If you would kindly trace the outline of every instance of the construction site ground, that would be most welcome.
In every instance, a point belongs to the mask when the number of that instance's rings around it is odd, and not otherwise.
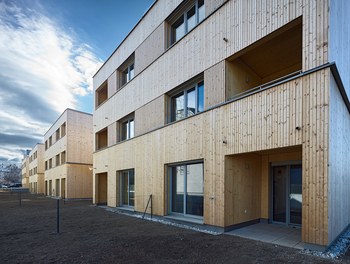
[[[92,205],[91,201],[77,200],[65,202],[60,201],[60,220],[59,233],[57,233],[57,200],[48,197],[26,193],[21,193],[21,206],[19,202],[19,195],[15,192],[0,192],[0,263],[350,263],[350,257],[345,255],[339,259],[328,259],[310,255],[300,250],[259,242],[225,234],[217,235],[207,234],[191,230],[162,224],[108,211],[103,208]]]

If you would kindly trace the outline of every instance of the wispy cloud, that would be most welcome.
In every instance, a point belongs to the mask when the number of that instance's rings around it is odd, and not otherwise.
[[[9,159],[20,159],[22,155],[21,151],[34,146],[34,144],[41,141],[41,137],[62,111],[68,107],[75,108],[78,104],[76,97],[85,96],[92,93],[92,76],[103,62],[95,55],[89,45],[79,42],[75,35],[64,29],[55,21],[35,10],[21,6],[17,6],[15,2],[1,1],[0,6],[0,141],[0,160]]]

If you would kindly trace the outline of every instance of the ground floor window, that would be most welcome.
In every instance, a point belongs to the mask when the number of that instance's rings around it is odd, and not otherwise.
[[[168,183],[169,196],[169,201],[170,213],[177,213],[185,215],[199,216],[202,217],[203,215],[203,204],[204,182],[203,167],[203,163],[197,163],[193,164],[185,164],[173,166],[169,166],[169,179]]]
[[[132,207],[134,206],[135,194],[135,188],[134,169],[130,169],[130,170],[121,171],[120,174],[120,204],[123,206],[128,206]]]

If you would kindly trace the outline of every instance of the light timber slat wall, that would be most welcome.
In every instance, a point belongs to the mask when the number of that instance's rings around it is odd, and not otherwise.
[[[328,197],[329,223],[328,227],[329,237],[329,242],[336,238],[338,234],[344,230],[350,222],[350,169],[349,164],[350,142],[350,116],[348,110],[345,105],[338,89],[337,85],[332,77],[330,81],[330,119],[329,142],[329,170]]]
[[[45,141],[52,135],[52,145],[45,152],[45,160],[48,164],[50,159],[52,159],[52,168],[48,168],[45,172],[45,181],[52,181],[52,191],[54,188],[56,192],[52,192],[53,195],[64,196],[67,198],[91,198],[92,194],[92,163],[93,141],[93,134],[92,115],[70,109],[66,109],[47,132],[44,137]],[[62,137],[62,130],[60,133],[60,138],[56,141],[56,130],[62,127],[65,122],[65,135]],[[61,194],[61,189],[62,179],[65,179],[65,194]],[[65,150],[65,160],[62,165],[62,154]],[[59,180],[60,184],[59,188],[56,190],[56,180]],[[59,155],[59,164],[56,164],[56,156]]]
[[[165,100],[166,95],[162,95],[151,102],[143,106],[135,111],[135,120],[138,120],[135,123],[135,136],[140,135],[145,133],[156,128],[164,126],[165,122],[166,111]]]
[[[165,22],[162,22],[152,33],[135,51],[135,76],[143,70],[163,53],[165,49],[166,42],[165,33],[166,29],[165,28]]]
[[[94,87],[98,87],[125,61],[137,48],[166,18],[183,0],[172,0],[170,1],[157,1],[152,8],[148,11],[147,15],[142,18],[139,23],[130,33],[120,46],[111,56],[106,62],[99,70],[97,74],[94,77]]]
[[[204,105],[204,108],[207,109],[210,107],[217,105],[225,101],[225,61],[223,61],[219,63],[208,69],[204,72],[205,95]]]
[[[328,241],[328,153],[329,145],[328,140],[329,130],[329,86],[330,70],[326,69],[307,76],[302,80],[303,92],[302,138],[303,148],[303,190],[302,221],[303,225],[302,240],[314,244],[326,245],[332,241]]]
[[[67,162],[71,162],[88,164],[92,164],[92,160],[93,142],[92,115],[84,113],[73,111],[68,111],[67,124],[67,157],[66,155]]]
[[[94,158],[95,173],[108,172],[108,204],[116,207],[118,196],[116,192],[119,183],[116,179],[116,171],[135,168],[135,194],[140,197],[136,199],[135,209],[139,211],[143,210],[149,194],[154,194],[154,214],[165,215],[165,177],[164,164],[184,161],[204,159],[205,181],[205,206],[204,215],[205,223],[215,225],[224,226],[224,191],[225,185],[224,181],[225,169],[224,163],[226,155],[299,145],[302,143],[302,132],[295,129],[296,125],[302,127],[302,110],[302,78],[290,82],[240,100],[200,114],[183,121],[172,124],[163,128],[95,153]],[[222,144],[223,140],[227,140],[227,144]],[[208,200],[212,196],[216,198],[212,200]]]
[[[349,3],[345,1],[325,0],[235,0],[228,1],[183,38],[167,50],[151,64],[148,64],[159,55],[159,51],[146,58],[139,57],[147,50],[157,50],[164,42],[158,43],[166,25],[163,21],[181,1],[163,0],[156,3],[97,74],[94,78],[94,90],[108,78],[110,98],[94,112],[94,133],[108,127],[109,132],[115,126],[115,122],[135,111],[135,138],[116,145],[116,134],[109,134],[109,148],[94,153],[95,173],[108,173],[108,205],[115,206],[119,204],[119,184],[118,171],[135,168],[135,211],[144,211],[149,194],[153,194],[153,212],[159,215],[167,214],[167,191],[166,164],[196,160],[204,160],[204,223],[212,225],[225,226],[243,221],[269,217],[269,163],[279,159],[301,160],[303,177],[302,240],[310,244],[328,245],[350,221],[348,214],[341,214],[350,210],[348,180],[345,175],[350,173],[346,166],[345,153],[350,149],[350,144],[345,135],[349,134],[348,114],[328,68],[320,70],[234,102],[219,106],[187,119],[159,128],[164,122],[167,109],[167,93],[194,77],[204,72],[205,92],[205,109],[216,106],[226,100],[233,93],[232,78],[236,64],[226,60],[284,25],[301,18],[302,24],[302,72],[335,60],[344,81],[345,88],[349,94],[350,76],[343,74],[348,72],[350,53],[346,45],[349,41],[349,30],[345,29],[343,34],[338,34],[340,26],[347,22]],[[119,91],[115,93],[117,78],[113,72],[135,51],[135,68],[138,60],[141,68],[135,70],[138,74]],[[245,193],[235,190],[236,180],[255,188],[257,196],[251,197],[246,204],[258,201],[249,207],[252,211],[242,214],[243,205],[231,197],[244,197]],[[260,79],[248,68],[240,65],[240,69],[259,85]],[[220,5],[223,1],[206,1],[206,13]],[[251,165],[251,172],[244,171],[242,158]],[[239,175],[236,179],[228,176],[235,170]],[[244,79],[234,78],[235,82],[244,83]],[[274,79],[275,72],[264,80]],[[289,67],[300,69],[300,63]],[[339,203],[338,194],[346,200]],[[254,177],[258,180],[251,186]],[[238,214],[231,213],[238,208]],[[253,178],[245,179],[244,174]],[[332,141],[332,137],[340,141]]]
[[[36,144],[29,154],[30,157],[33,157],[31,162],[29,162],[29,170],[33,171],[31,176],[29,176],[29,181],[32,185],[32,189],[30,191],[38,193],[43,193],[45,192],[44,177],[44,170],[45,172],[44,163],[44,159],[45,151],[44,144]],[[35,158],[34,160],[34,155],[35,151],[37,153]],[[34,184],[36,185],[36,189],[34,191]],[[34,168],[36,168],[36,173],[34,173]]]
[[[205,1],[205,12],[206,16],[208,16],[212,13],[221,5],[228,0],[211,0],[209,1]]]
[[[342,78],[343,83],[348,97],[350,97],[350,56],[350,51],[349,47],[350,39],[349,15],[350,9],[350,1],[344,0],[330,0],[329,27],[329,61],[335,61],[338,69]]]
[[[261,215],[261,207],[260,203],[261,199],[261,156],[256,154],[241,154],[243,155],[226,156],[225,163],[225,211],[227,212],[225,215],[225,226],[236,224],[253,220],[260,219]]]
[[[181,84],[251,44],[301,15],[317,17],[317,21],[328,21],[326,11],[328,4],[327,0],[298,2],[284,0],[276,2],[266,1],[244,1],[229,1],[217,11],[172,47],[152,64],[127,84],[98,109],[94,114],[95,132],[114,122]],[[322,42],[317,36],[319,28],[323,23],[309,25],[312,21],[304,18],[303,23],[303,71],[327,62],[328,57],[327,50],[327,35],[323,34]],[[106,79],[102,80],[99,72],[94,79],[101,80],[94,84],[95,90],[98,86],[97,83],[102,83]],[[228,38],[227,42],[223,41],[223,37]],[[308,2],[312,2],[314,6],[310,6]],[[126,98],[133,98],[132,102]],[[323,48],[318,47],[322,44]]]

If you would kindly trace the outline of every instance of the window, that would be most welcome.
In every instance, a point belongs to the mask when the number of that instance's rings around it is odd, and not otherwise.
[[[48,170],[48,161],[45,161],[45,170]]]
[[[127,83],[132,79],[134,78],[134,64],[129,65],[123,72],[122,75],[122,85],[123,85]]]
[[[196,163],[194,164],[188,164],[173,166],[169,166],[169,188],[170,192],[169,197],[169,205],[170,213],[175,213],[186,215],[196,216],[203,217],[203,204],[204,182],[203,167],[203,163]]]
[[[56,155],[55,160],[56,158],[56,166],[59,166],[60,164],[60,155],[58,155],[60,154]]]
[[[135,57],[134,52],[129,58],[125,60],[117,70],[118,74],[118,78],[119,78],[117,90],[119,90],[127,83],[134,78],[135,74]]]
[[[128,206],[132,207],[134,206],[135,192],[135,188],[134,170],[132,169],[128,170],[119,172],[120,176],[120,205],[123,206]]]
[[[66,153],[64,150],[61,154],[61,164],[67,163],[66,162]]]
[[[120,125],[120,140],[118,141],[122,141],[130,139],[134,137],[134,114],[132,114],[122,119],[118,122]]]
[[[58,128],[55,133],[56,135],[56,140],[57,142],[60,138],[60,129]]]
[[[175,22],[173,23],[169,22],[172,24],[171,29],[171,44],[173,44],[179,40],[187,33],[192,30],[195,26],[203,20],[205,16],[205,9],[204,0],[197,0],[193,2],[192,3],[192,4],[188,6],[185,10],[180,16],[176,17]]]
[[[48,143],[46,139],[45,144],[45,150],[49,149],[48,148]]]
[[[49,169],[53,168],[52,167],[52,159],[49,159]]]
[[[103,103],[108,99],[108,85],[106,80],[96,91],[95,94],[95,103],[96,107],[100,106]]]
[[[49,147],[52,146],[52,136],[50,136],[49,139]]]
[[[96,150],[97,150],[108,147],[107,146],[108,138],[108,132],[107,128],[105,128],[96,133]]]
[[[188,117],[203,111],[204,109],[204,81],[201,81],[193,85],[188,86],[183,90],[175,95],[171,97],[171,119],[170,117],[171,122],[183,119],[183,118]]]
[[[66,123],[64,122],[61,127],[61,138],[65,136],[66,134]]]

